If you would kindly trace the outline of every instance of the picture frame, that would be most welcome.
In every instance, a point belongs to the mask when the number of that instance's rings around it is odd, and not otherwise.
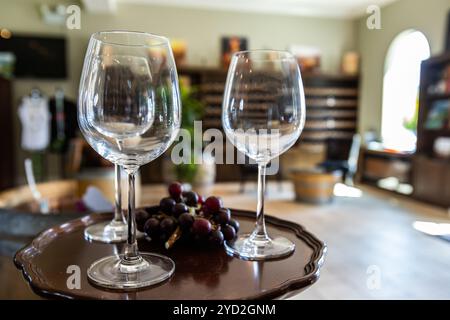
[[[226,36],[221,38],[221,62],[223,68],[228,68],[229,64],[230,64],[232,55],[236,52],[241,51],[248,50],[248,42],[247,38],[239,36]]]

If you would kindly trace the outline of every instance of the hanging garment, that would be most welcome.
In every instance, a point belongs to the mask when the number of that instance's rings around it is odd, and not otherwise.
[[[55,97],[49,98],[49,109],[51,116],[51,129],[50,148],[52,152],[63,153],[67,151],[70,141],[77,136],[77,133],[79,129],[77,121],[77,114],[76,103],[66,98],[62,102],[62,113],[58,108],[58,101]],[[58,125],[58,123],[62,123],[62,125]]]
[[[29,151],[40,151],[45,149],[48,147],[50,139],[50,116],[48,102],[47,98],[43,97],[24,97],[20,106],[19,105],[18,113],[22,126],[22,131],[21,144],[23,149]]]

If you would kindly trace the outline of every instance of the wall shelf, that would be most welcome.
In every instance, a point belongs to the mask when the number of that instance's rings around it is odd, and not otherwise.
[[[427,60],[422,63],[421,76],[418,127],[418,137],[416,154],[413,158],[413,172],[412,176],[414,189],[414,197],[420,200],[437,205],[446,207],[450,207],[450,160],[441,159],[433,152],[434,143],[437,138],[443,136],[450,137],[450,109],[447,122],[441,129],[428,129],[425,127],[429,114],[434,102],[440,100],[450,99],[450,93],[434,94],[428,93],[428,88],[435,83],[437,79],[442,76],[443,71],[450,67],[450,54],[445,54]]]

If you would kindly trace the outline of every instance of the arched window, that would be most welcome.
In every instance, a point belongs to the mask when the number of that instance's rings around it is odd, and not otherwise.
[[[401,151],[414,151],[416,144],[416,135],[418,111],[418,104],[420,77],[420,70],[421,62],[430,57],[430,49],[429,44],[424,34],[419,31],[413,30],[408,30],[401,33],[394,39],[389,48],[386,57],[383,84],[382,123],[381,130],[383,140],[383,144],[385,148]]]

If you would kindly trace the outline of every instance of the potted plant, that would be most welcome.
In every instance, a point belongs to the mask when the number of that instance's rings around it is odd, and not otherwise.
[[[180,82],[180,92],[182,108],[181,128],[187,130],[191,138],[190,146],[191,152],[191,159],[190,163],[185,163],[174,165],[170,159],[170,158],[165,161],[165,182],[170,182],[176,179],[181,182],[187,183],[196,188],[206,187],[214,183],[215,175],[215,164],[208,163],[196,164],[194,162],[194,121],[199,121],[202,119],[204,111],[204,106],[202,102],[197,99],[197,92],[196,88],[184,85]]]

